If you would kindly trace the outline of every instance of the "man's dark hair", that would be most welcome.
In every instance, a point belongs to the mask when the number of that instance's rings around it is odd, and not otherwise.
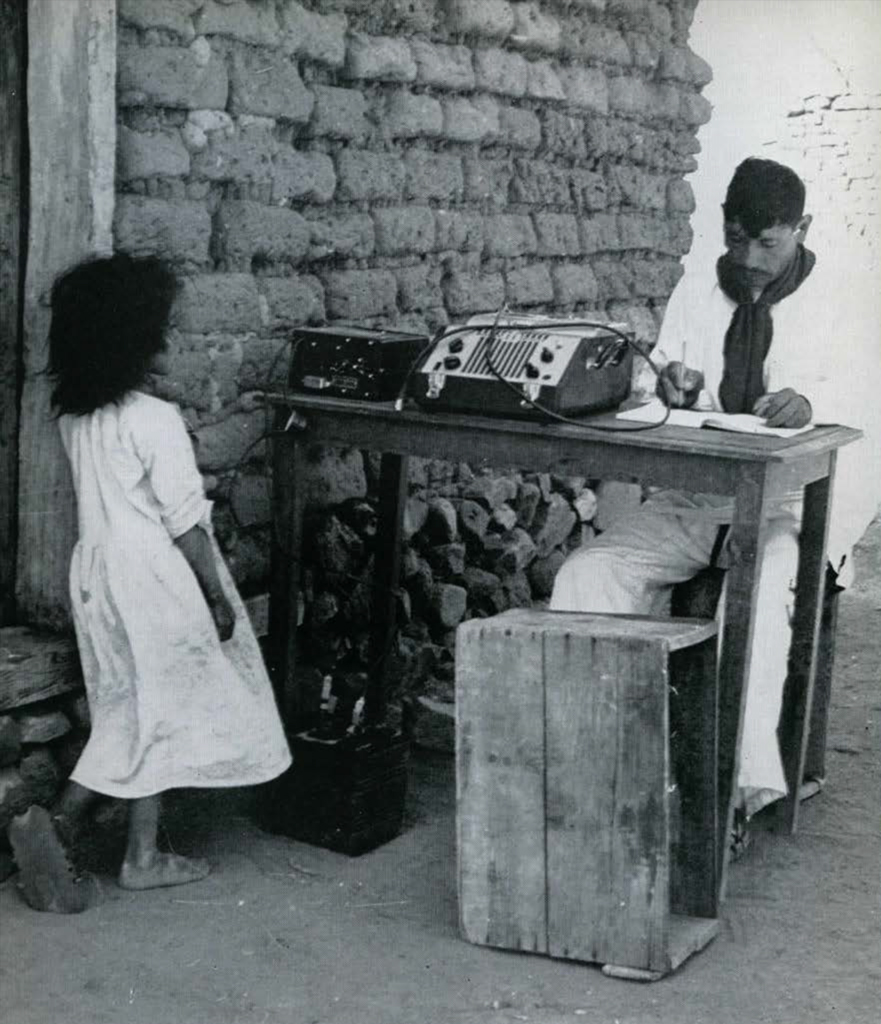
[[[790,168],[770,160],[752,157],[743,161],[737,168],[730,182],[723,207],[725,222],[738,222],[752,238],[758,237],[762,231],[778,224],[794,226],[803,216],[805,201],[805,186],[797,174]]]
[[[51,296],[52,316],[49,337],[49,371],[56,381],[52,399],[58,413],[85,414],[121,398],[144,383],[152,359],[162,348],[171,306],[177,289],[177,282],[171,270],[156,257],[136,258],[120,253],[91,259],[62,274],[54,283]]]

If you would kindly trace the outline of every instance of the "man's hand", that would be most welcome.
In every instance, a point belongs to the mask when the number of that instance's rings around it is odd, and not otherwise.
[[[752,412],[756,415],[764,418],[769,427],[800,428],[806,426],[811,422],[812,410],[809,400],[789,387],[778,391],[761,396],[754,405]]]
[[[228,640],[232,637],[235,625],[235,613],[230,603],[222,592],[209,598],[207,603],[221,642]]]
[[[704,384],[704,377],[702,373],[696,370],[689,368],[679,361],[671,361],[660,371],[655,391],[670,408],[689,408],[694,405]]]

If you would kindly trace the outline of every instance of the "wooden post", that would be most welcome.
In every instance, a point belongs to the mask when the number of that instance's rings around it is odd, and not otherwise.
[[[116,0],[29,0],[27,7],[28,47],[27,104],[30,151],[30,217],[24,304],[23,383],[20,422],[17,587],[18,618],[57,628],[69,624],[67,579],[70,552],[75,539],[75,505],[68,468],[50,408],[51,383],[44,374],[48,356],[49,296],[54,277],[86,256],[111,250],[115,143]]]
[[[20,368],[23,256],[22,233],[26,223],[26,134],[24,130],[24,102],[26,29],[24,11],[18,0],[0,0],[0,186],[0,625],[13,622],[15,615],[14,588],[17,536],[16,506],[17,502],[18,412]]]

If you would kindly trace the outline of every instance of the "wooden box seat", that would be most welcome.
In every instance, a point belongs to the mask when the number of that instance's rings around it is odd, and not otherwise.
[[[718,695],[716,676],[716,623],[711,620],[656,618],[518,609],[463,623],[457,631],[456,673],[457,837],[461,931],[471,942],[605,964],[606,973],[645,979],[661,978],[717,933],[721,820],[717,797]]]

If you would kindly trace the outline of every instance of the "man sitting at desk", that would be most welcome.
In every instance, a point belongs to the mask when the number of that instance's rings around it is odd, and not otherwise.
[[[715,264],[683,278],[669,301],[656,348],[656,361],[666,361],[656,386],[670,406],[756,413],[774,427],[800,427],[813,423],[839,422],[865,430],[868,438],[839,451],[827,554],[842,583],[851,572],[848,554],[878,510],[880,476],[877,439],[879,344],[875,283],[868,304],[855,281],[854,270],[836,266],[841,254],[818,258],[802,244],[812,219],[804,214],[805,188],[795,171],[769,160],[748,158],[736,169],[723,203],[725,253]],[[720,526],[731,521],[732,499],[697,493],[660,491],[566,560],[556,577],[550,607],[555,610],[657,615],[668,611],[671,585],[687,580],[712,562]],[[746,681],[747,693],[738,784],[746,818],[766,804],[785,795],[787,788],[776,735],[787,665],[802,495],[799,491],[778,502],[769,520],[763,559],[758,572],[756,618]]]

